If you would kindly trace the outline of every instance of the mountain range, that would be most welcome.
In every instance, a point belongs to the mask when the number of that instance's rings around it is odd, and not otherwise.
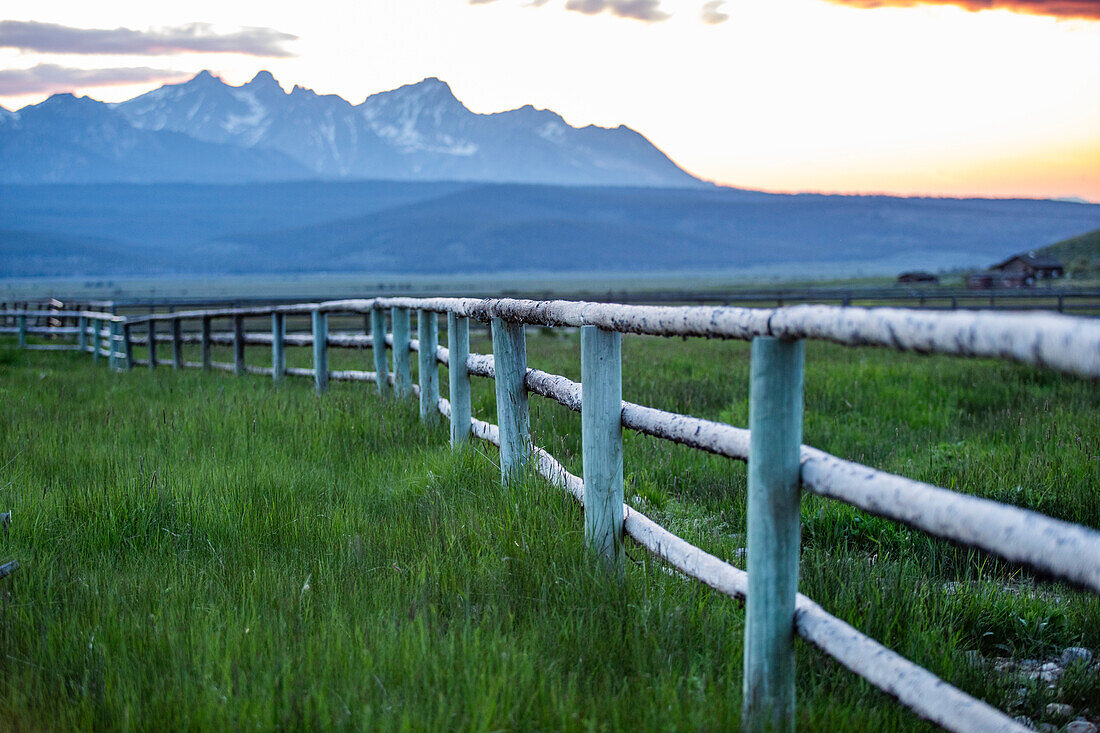
[[[306,180],[353,180],[452,181],[572,185],[671,187],[702,187],[708,185],[684,171],[639,133],[629,128],[571,127],[557,113],[528,106],[492,114],[477,114],[464,107],[445,82],[434,77],[372,96],[356,106],[336,95],[321,95],[297,85],[288,93],[267,70],[259,73],[247,84],[232,87],[206,70],[185,83],[164,86],[124,102],[111,104],[63,93],[13,112],[0,108],[0,183],[232,183]]]

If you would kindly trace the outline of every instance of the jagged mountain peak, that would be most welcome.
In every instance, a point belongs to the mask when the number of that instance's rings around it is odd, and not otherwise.
[[[329,104],[334,104],[339,107],[351,109],[353,105],[342,97],[334,94],[321,94],[310,88],[295,84],[287,95],[289,100],[300,105],[315,103],[320,107]]]
[[[20,118],[35,117],[40,119],[55,118],[73,119],[86,118],[90,121],[103,119],[105,115],[111,116],[109,105],[86,96],[78,96],[67,92],[52,95],[38,104],[29,105],[21,109],[18,114]]]
[[[279,88],[281,90],[283,89],[282,85],[278,82],[270,71],[262,70],[253,75],[255,76],[244,86],[271,86]]]
[[[418,106],[422,108],[439,107],[452,107],[456,109],[466,110],[465,106],[457,99],[448,83],[436,77],[429,77],[417,82],[403,85],[394,89],[374,94],[366,98],[360,107],[368,109],[397,104]]]
[[[528,123],[537,124],[544,124],[548,122],[559,123],[567,126],[563,118],[557,113],[548,109],[537,108],[529,103],[521,107],[497,113],[494,116],[507,119],[520,124]]]
[[[260,71],[248,83],[238,88],[243,91],[253,93],[260,99],[269,104],[278,104],[279,99],[290,95],[269,71]]]
[[[420,110],[448,110],[471,113],[454,93],[449,84],[438,77],[430,76],[413,84],[408,84],[386,91],[380,91],[364,100],[359,107],[368,113],[374,110],[392,107],[401,107]]]
[[[90,107],[91,106],[102,105],[103,103],[86,96],[77,96],[70,92],[52,94],[48,98],[37,104],[27,106],[41,109],[55,107],[82,105]]]
[[[554,112],[547,109],[537,108],[531,104],[526,104],[521,107],[505,111],[518,116],[539,117],[551,116],[561,118]]]
[[[140,99],[160,98],[171,94],[177,96],[189,93],[231,93],[235,90],[245,90],[255,92],[274,92],[281,95],[288,94],[270,71],[264,70],[258,71],[249,82],[238,86],[233,86],[216,74],[209,70],[203,70],[188,80],[178,83],[165,85],[157,89],[119,104],[123,106]]]
[[[219,84],[224,85],[225,83],[220,77],[209,70],[202,70],[191,79],[182,83],[185,85],[200,85]]]
[[[439,93],[453,96],[453,92],[449,84],[445,81],[435,76],[425,78],[418,82],[405,85],[397,89],[412,89],[417,88],[425,90],[430,90]]]

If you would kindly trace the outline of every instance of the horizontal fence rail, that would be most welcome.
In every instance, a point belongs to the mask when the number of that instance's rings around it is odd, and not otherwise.
[[[131,323],[207,317],[264,316],[276,312],[287,315],[332,312],[370,313],[374,308],[399,308],[448,313],[489,323],[495,317],[504,321],[534,325],[579,327],[589,325],[621,333],[748,340],[762,336],[792,339],[811,338],[852,346],[880,346],[906,351],[974,357],[1003,358],[1083,376],[1100,377],[1100,327],[1091,320],[1046,313],[1001,313],[984,311],[941,313],[889,308],[860,308],[808,305],[769,309],[711,306],[640,306],[574,302],[448,298],[379,298],[281,306],[220,309],[140,316],[129,319]]]
[[[890,474],[800,444],[802,363],[800,343],[805,339],[944,355],[1005,359],[1093,379],[1100,378],[1100,321],[1046,313],[943,312],[808,305],[774,308],[643,306],[561,301],[398,297],[183,311],[126,317],[96,311],[60,312],[79,320],[78,327],[28,327],[41,312],[6,310],[24,347],[29,335],[78,336],[77,348],[107,358],[114,369],[161,365],[313,379],[319,393],[332,381],[374,382],[381,394],[417,397],[425,422],[440,414],[450,420],[453,445],[475,436],[501,448],[502,480],[509,481],[527,464],[576,498],[586,510],[586,539],[614,572],[621,572],[620,538],[625,535],[678,570],[731,597],[745,601],[754,576],[771,599],[747,605],[744,726],[750,730],[793,729],[792,635],[797,634],[919,715],[950,730],[1026,730],[1003,713],[957,689],[836,618],[796,590],[799,489],[836,500],[1100,593],[1100,532],[1023,509]],[[622,500],[622,427],[750,464],[749,572],[710,555],[664,529]],[[619,384],[619,334],[753,340],[751,421],[754,431],[623,401]],[[542,396],[582,414],[584,479],[571,474],[550,454],[530,442],[527,394]],[[582,383],[527,367],[523,326],[577,327],[582,330],[582,376],[593,388],[587,404]],[[497,425],[470,415],[470,376],[494,379],[497,392]],[[328,348],[373,349],[375,371],[329,370]],[[469,352],[469,320],[490,324],[495,354]],[[364,333],[329,331],[329,315],[364,315]],[[286,367],[286,346],[311,347],[314,368]],[[271,346],[272,367],[245,365],[245,345]],[[783,446],[794,473],[753,471],[778,459],[764,458]],[[309,316],[310,333],[286,333],[287,316]],[[234,362],[220,363],[209,358],[211,344],[233,347]],[[787,423],[758,422],[781,403],[793,411]],[[449,366],[449,400],[438,395],[438,365]],[[270,318],[271,332],[246,332],[245,319]],[[202,362],[184,362],[182,344],[201,344]],[[795,541],[758,534],[773,525],[790,527]],[[447,347],[438,343],[438,315],[447,316]],[[417,353],[419,383],[411,382],[411,353]],[[157,345],[171,344],[171,360],[158,358]],[[134,344],[147,347],[148,359],[133,358]],[[781,503],[782,488],[793,476],[793,493]],[[212,331],[215,319],[227,320],[232,330]],[[184,332],[183,322],[199,322],[201,330]],[[418,338],[410,338],[414,311]]]

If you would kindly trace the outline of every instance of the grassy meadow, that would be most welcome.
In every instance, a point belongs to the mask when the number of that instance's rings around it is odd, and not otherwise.
[[[13,510],[11,530],[0,539],[0,561],[16,558],[22,567],[0,583],[0,726],[16,730],[362,729],[367,730],[729,730],[739,725],[743,620],[741,605],[669,570],[630,543],[624,584],[606,577],[585,552],[581,511],[569,497],[536,476],[502,488],[493,447],[479,442],[452,452],[445,424],[421,425],[415,404],[381,401],[372,385],[336,383],[320,398],[310,381],[143,368],[117,375],[85,355],[18,351],[12,338],[0,343],[0,510]],[[805,443],[870,465],[1100,529],[1100,395],[1094,383],[1012,364],[912,355],[807,343]],[[1066,702],[1089,717],[1100,715],[1100,676],[1072,666],[1054,687],[994,670],[994,659],[1055,659],[1069,645],[1100,651],[1100,598],[840,504],[805,495],[800,589],[842,619],[974,695],[1041,723],[1049,702]],[[745,465],[627,432],[624,452],[627,500],[690,542],[743,567]],[[748,343],[624,337],[624,398],[740,426],[748,423]],[[810,646],[799,642],[797,692],[800,730],[931,730],[926,724]],[[534,440],[580,474],[580,416],[532,395]],[[580,379],[578,333],[528,328],[530,366]],[[331,369],[370,369],[370,351],[333,350]],[[493,384],[475,377],[474,414],[494,420]],[[290,348],[290,366],[310,366],[309,349]],[[249,364],[269,364],[268,349],[248,347]],[[472,351],[491,351],[484,331],[472,334]]]

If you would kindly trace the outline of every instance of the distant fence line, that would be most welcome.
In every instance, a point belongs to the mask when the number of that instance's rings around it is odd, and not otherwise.
[[[843,306],[886,306],[941,310],[1042,310],[1071,314],[1100,315],[1100,288],[1038,287],[973,289],[909,286],[879,287],[837,287],[779,288],[746,290],[613,290],[585,293],[575,296],[588,301],[645,304],[741,305],[759,307],[805,304],[833,304]],[[319,300],[313,297],[281,298],[252,297],[228,299],[183,296],[176,297],[100,300],[83,301],[87,309],[115,313],[120,310],[244,307],[256,304],[289,304]],[[19,301],[13,307],[29,308],[49,301]],[[58,307],[63,305],[60,300],[50,299]],[[554,298],[554,294],[546,293],[545,298]],[[527,293],[523,297],[542,296]],[[421,294],[415,297],[431,297]]]
[[[816,288],[697,293],[687,292],[666,292],[638,295],[639,301],[653,303],[667,302],[759,306],[774,304],[778,307],[799,304],[834,304],[844,306],[887,305],[937,310],[1048,310],[1062,313],[1089,312],[1095,314],[1100,312],[1100,289],[1051,288],[1037,286],[1022,288],[952,289],[931,287],[901,288]]]
[[[872,345],[904,351],[1006,359],[1093,379],[1100,378],[1100,321],[1047,313],[931,312],[892,308],[872,309],[815,305],[772,308],[642,306],[562,301],[401,297],[198,310],[127,317],[96,311],[56,311],[54,317],[76,319],[77,327],[31,327],[41,311],[3,310],[0,317],[15,321],[0,332],[18,332],[21,347],[88,350],[118,370],[164,365],[311,378],[320,393],[333,380],[375,382],[381,395],[418,396],[422,420],[449,417],[452,444],[459,445],[472,435],[500,446],[502,480],[509,481],[530,464],[549,480],[570,492],[584,506],[586,539],[613,572],[621,572],[624,533],[678,570],[746,603],[743,724],[747,730],[794,729],[793,634],[797,634],[922,717],[953,731],[1027,730],[1005,714],[969,696],[834,617],[797,591],[801,489],[843,502],[1100,593],[1100,531],[887,473],[801,445],[803,340],[816,339],[852,346]],[[685,542],[623,502],[622,427],[748,463],[747,569],[743,571]],[[621,396],[621,337],[623,333],[752,340],[749,430],[625,402]],[[527,393],[545,396],[581,414],[583,480],[530,441]],[[524,325],[581,328],[581,383],[527,367]],[[497,425],[478,419],[471,412],[470,375],[495,380]],[[375,371],[329,370],[328,348],[372,348]],[[490,323],[494,354],[469,353],[469,321]],[[329,315],[363,315],[365,332],[328,332]],[[287,368],[286,346],[312,346],[314,368]],[[245,365],[247,344],[271,346],[272,367]],[[310,316],[310,334],[286,334],[287,316]],[[28,344],[28,335],[76,336],[76,344]],[[211,347],[216,344],[233,346],[233,363],[213,362]],[[246,318],[270,317],[271,331],[247,333]],[[449,366],[449,400],[439,396],[439,364]],[[184,362],[183,344],[199,343],[201,361]],[[440,314],[447,317],[447,347],[438,344]],[[160,343],[171,344],[171,361],[157,358]],[[134,359],[134,344],[148,347],[148,359]],[[418,384],[412,384],[411,353],[418,357]],[[216,319],[230,320],[230,331],[213,331]],[[198,321],[198,333],[183,331],[184,321]],[[417,338],[411,338],[412,312],[416,311]]]

